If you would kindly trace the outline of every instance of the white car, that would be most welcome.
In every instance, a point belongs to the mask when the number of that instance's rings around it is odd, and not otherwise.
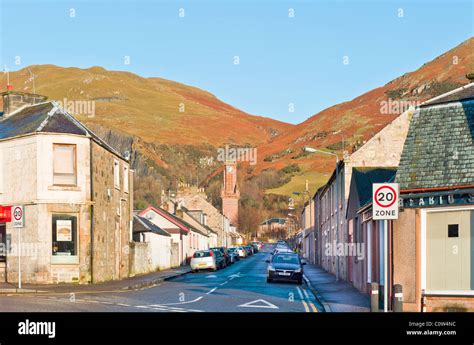
[[[243,247],[239,246],[240,247],[235,247],[235,252],[240,256],[238,257],[243,258],[247,257],[247,252]]]
[[[211,250],[202,250],[200,251],[196,251],[191,259],[190,265],[193,272],[196,272],[200,270],[207,269],[211,269],[216,272],[220,268],[218,264],[216,254]]]

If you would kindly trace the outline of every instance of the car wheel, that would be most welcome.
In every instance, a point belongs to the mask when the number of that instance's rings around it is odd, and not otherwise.
[[[299,279],[297,282],[298,285],[302,285],[302,279]]]
[[[273,280],[269,278],[266,279],[267,283],[272,283]]]

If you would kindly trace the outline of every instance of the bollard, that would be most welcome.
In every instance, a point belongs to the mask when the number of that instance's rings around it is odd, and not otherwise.
[[[371,292],[370,296],[371,302],[371,312],[379,312],[379,287],[378,283],[374,282],[372,283],[371,284]]]
[[[395,284],[394,287],[393,307],[393,311],[396,312],[403,312],[403,298],[402,285],[398,284]]]

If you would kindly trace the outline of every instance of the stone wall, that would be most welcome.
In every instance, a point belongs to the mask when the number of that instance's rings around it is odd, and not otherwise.
[[[93,224],[93,282],[98,282],[129,277],[129,246],[131,235],[130,221],[131,213],[131,206],[133,189],[129,187],[128,194],[124,189],[124,167],[129,164],[122,160],[93,141],[92,146],[92,164],[93,212],[94,217]],[[114,161],[119,162],[120,180],[118,188],[114,186]],[[132,180],[129,172],[129,182]]]
[[[148,242],[130,242],[130,263],[129,261],[130,268],[130,276],[133,276],[148,273],[152,271],[151,247]]]

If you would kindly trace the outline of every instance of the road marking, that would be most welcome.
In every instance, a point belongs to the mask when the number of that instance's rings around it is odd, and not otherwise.
[[[205,294],[210,294],[219,288],[217,287],[216,287],[212,289]]]
[[[307,292],[304,288],[297,287],[297,289],[303,305],[306,311],[306,312],[310,312],[312,310],[312,312],[318,312],[317,308],[315,306],[311,301],[309,296]],[[310,308],[311,306],[311,310],[308,308],[308,304]],[[306,298],[306,300],[303,296],[303,293]]]
[[[219,285],[221,286],[226,284],[230,281],[226,281],[220,284]]]
[[[217,276],[215,275],[210,275],[206,276],[206,278],[217,278]]]
[[[193,300],[189,301],[182,302],[170,303],[164,304],[160,304],[161,306],[176,305],[188,304],[196,302],[202,299],[204,297],[202,296],[199,297]]]
[[[276,309],[280,309],[277,306],[267,301],[262,299],[257,299],[259,300],[252,301],[244,304],[238,305],[238,307],[242,307],[259,308]],[[256,305],[256,303],[261,303],[258,305]]]
[[[131,305],[127,304],[120,303],[116,303],[116,305],[126,307],[131,307]]]
[[[303,296],[302,289],[301,291],[300,287],[297,287],[297,290],[300,297],[302,303],[306,312],[310,312],[309,308]]]
[[[238,273],[230,275],[230,276],[227,277],[231,279],[232,279],[240,277],[240,273],[241,274],[239,271]]]

